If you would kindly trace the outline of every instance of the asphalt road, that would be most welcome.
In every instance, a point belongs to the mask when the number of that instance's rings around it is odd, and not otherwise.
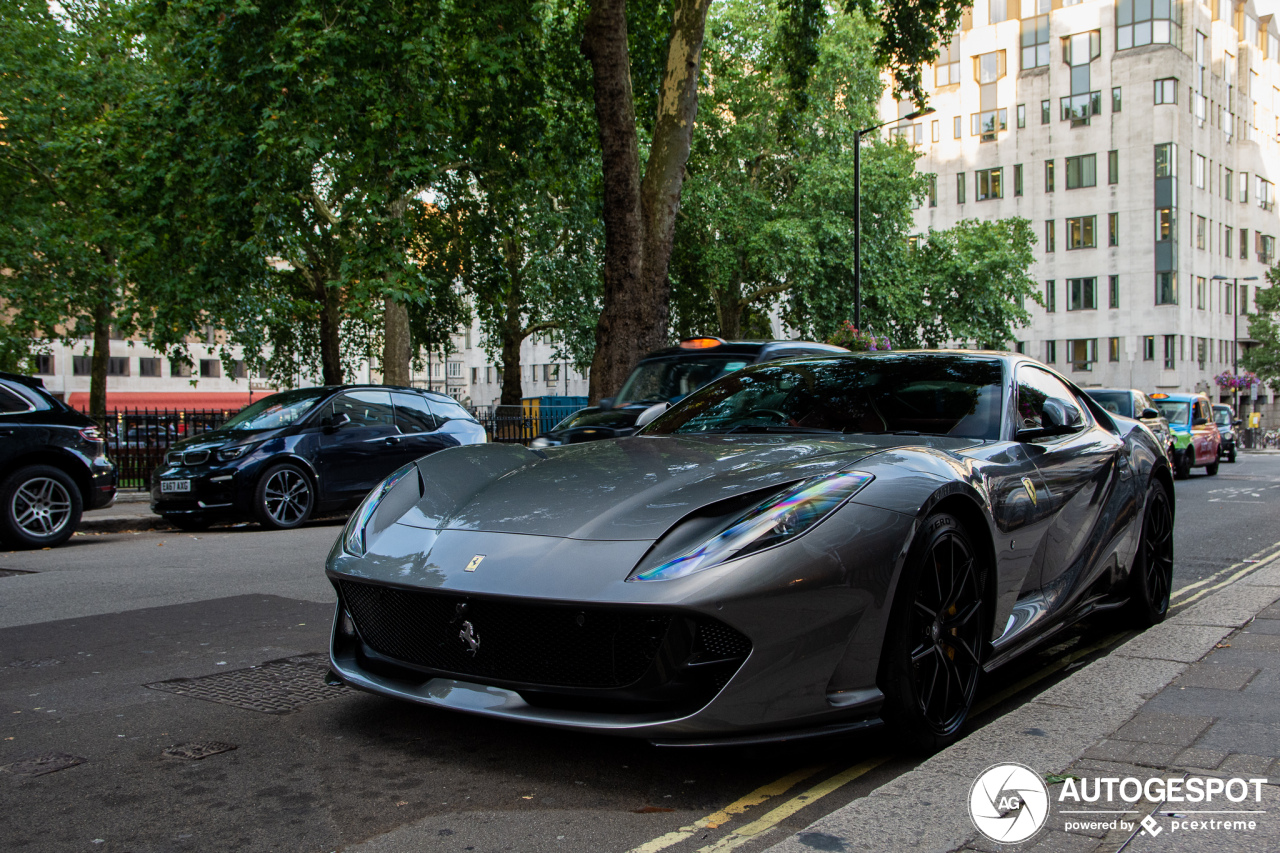
[[[0,553],[0,766],[54,752],[83,759],[79,765],[43,775],[1,772],[0,847],[15,851],[328,851],[374,839],[360,850],[505,851],[757,851],[913,766],[915,759],[888,753],[880,739],[825,741],[804,747],[700,750],[660,749],[632,741],[567,734],[424,709],[317,684],[327,637],[334,598],[320,567],[340,528],[326,522],[284,534],[244,527],[196,534],[154,532],[80,536],[52,551]],[[1176,583],[1183,602],[1280,547],[1280,516],[1273,509],[1280,482],[1280,455],[1243,455],[1219,474],[1177,483]],[[1064,641],[1005,670],[985,683],[976,725],[990,720],[1120,640],[1112,624],[1085,624]],[[262,673],[294,674],[311,694],[301,706],[242,707]],[[200,760],[164,756],[165,749],[186,744],[235,746]]]

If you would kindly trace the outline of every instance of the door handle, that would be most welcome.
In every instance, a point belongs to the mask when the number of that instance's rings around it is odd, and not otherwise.
[[[396,436],[390,436],[385,439],[385,443],[389,445],[397,445],[400,441],[400,437]]]

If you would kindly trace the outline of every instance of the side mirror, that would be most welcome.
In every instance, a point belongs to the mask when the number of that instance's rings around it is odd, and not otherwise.
[[[344,412],[324,421],[325,428],[331,430],[335,430],[351,422],[350,416]]]
[[[1078,429],[1081,421],[1078,411],[1064,401],[1056,398],[1048,398],[1042,406],[1041,427],[1018,430],[1015,437],[1019,442],[1073,433]]]
[[[1239,429],[1243,424],[1243,420],[1237,419],[1232,422],[1233,427]]]
[[[1208,419],[1202,417],[1198,417],[1193,419],[1192,426],[1195,427],[1204,426],[1209,423]]]
[[[1144,420],[1149,419],[1155,419],[1160,417],[1159,411],[1153,408],[1145,408],[1140,415],[1140,419]]]
[[[649,407],[642,412],[637,419],[635,426],[637,430],[649,424],[670,407],[670,403],[662,402]]]
[[[614,408],[615,398],[610,397],[608,398],[602,398],[597,405],[603,412]]]

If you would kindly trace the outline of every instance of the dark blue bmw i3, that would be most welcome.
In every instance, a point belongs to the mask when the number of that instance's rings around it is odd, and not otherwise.
[[[309,387],[273,394],[249,406],[218,429],[176,443],[151,478],[151,510],[182,529],[204,529],[214,522],[252,519],[271,529],[297,528],[314,515],[354,509],[372,487],[401,465],[448,447],[486,442],[486,431],[461,405],[444,395],[400,386],[350,386]]]

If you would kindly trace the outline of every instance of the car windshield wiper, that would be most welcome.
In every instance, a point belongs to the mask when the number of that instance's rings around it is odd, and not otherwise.
[[[817,434],[831,434],[842,435],[843,431],[823,428],[783,425],[762,425],[740,424],[724,431],[725,434],[736,433],[794,433]]]

